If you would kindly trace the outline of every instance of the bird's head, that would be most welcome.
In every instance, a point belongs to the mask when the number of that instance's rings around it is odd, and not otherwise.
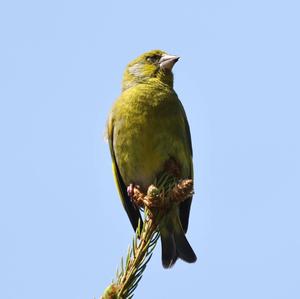
[[[125,71],[123,79],[122,87],[123,91],[131,87],[141,83],[145,83],[150,82],[154,79],[158,80],[165,84],[169,85],[171,88],[173,85],[173,79],[172,68],[179,58],[178,56],[170,55],[163,51],[159,50],[153,50],[143,54],[128,64]]]

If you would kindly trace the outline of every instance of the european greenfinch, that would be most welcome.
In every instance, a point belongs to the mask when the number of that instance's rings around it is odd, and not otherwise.
[[[114,104],[109,117],[107,131],[113,165],[113,171],[123,205],[135,231],[141,218],[139,209],[132,201],[127,186],[137,185],[145,191],[158,177],[163,172],[168,172],[180,179],[193,178],[192,146],[189,126],[184,109],[173,87],[173,77],[172,68],[179,58],[160,50],[154,50],[143,54],[128,64],[124,74],[121,94]],[[187,231],[192,196],[186,200],[170,209],[161,222],[159,226],[162,248],[162,263],[165,268],[169,268],[180,258],[185,261],[191,263],[196,261],[196,256],[185,235]]]

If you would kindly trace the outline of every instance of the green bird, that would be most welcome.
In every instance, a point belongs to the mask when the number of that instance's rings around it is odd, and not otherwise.
[[[162,172],[169,172],[178,179],[193,178],[192,146],[189,126],[184,109],[173,87],[173,77],[172,68],[179,58],[160,50],[154,50],[143,54],[128,64],[124,74],[121,94],[114,104],[109,117],[107,131],[115,179],[123,205],[135,231],[141,218],[139,210],[131,199],[129,186],[137,185],[145,191],[155,180]],[[169,268],[180,258],[189,263],[195,262],[197,258],[185,235],[187,231],[192,196],[179,205],[175,205],[164,217],[159,226],[162,246],[162,263],[165,268]]]

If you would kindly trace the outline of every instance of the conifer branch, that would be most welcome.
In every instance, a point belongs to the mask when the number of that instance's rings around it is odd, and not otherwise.
[[[181,180],[179,183],[175,178],[165,174],[161,178],[148,188],[147,194],[142,193],[137,185],[134,189],[133,200],[138,207],[144,212],[144,224],[139,223],[135,236],[133,237],[132,246],[129,246],[125,262],[122,257],[120,267],[117,271],[116,276],[116,280],[109,285],[100,299],[129,299],[133,297],[134,291],[141,279],[147,264],[151,258],[157,242],[159,238],[159,234],[158,227],[161,220],[168,211],[172,205],[182,202],[193,194],[193,181],[189,179]]]

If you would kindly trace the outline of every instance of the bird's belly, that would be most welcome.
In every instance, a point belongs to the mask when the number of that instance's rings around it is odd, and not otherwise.
[[[139,185],[145,189],[147,189],[149,185],[153,183],[157,175],[164,170],[165,163],[171,158],[175,159],[180,165],[185,165],[184,161],[189,159],[186,155],[186,149],[182,140],[171,125],[170,125],[164,120],[163,125],[159,122],[153,122],[150,127],[142,125],[136,124],[127,128],[123,127],[117,139],[117,143],[115,147],[117,163],[118,163],[121,175],[126,185],[133,183]],[[182,176],[188,177],[189,170],[187,169],[183,169]],[[123,130],[126,130],[127,134],[121,134]]]

